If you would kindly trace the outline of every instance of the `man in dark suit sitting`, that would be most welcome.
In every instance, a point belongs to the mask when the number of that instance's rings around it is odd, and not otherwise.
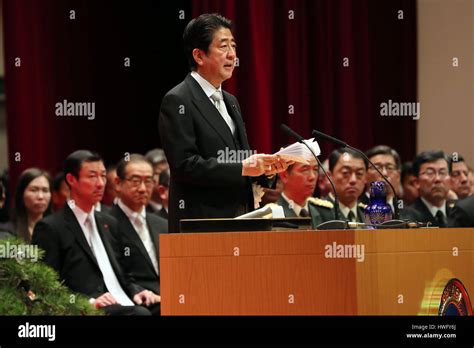
[[[426,151],[417,155],[413,162],[413,169],[417,179],[416,184],[418,188],[420,196],[412,205],[406,208],[402,214],[402,217],[411,220],[420,222],[429,223],[434,226],[445,227],[450,223],[452,211],[454,204],[447,204],[447,197],[449,189],[448,182],[450,178],[449,173],[448,159],[442,151]]]
[[[45,251],[44,261],[58,272],[61,280],[73,291],[81,293],[91,298],[90,301],[98,308],[103,308],[109,315],[150,315],[158,296],[135,283],[129,275],[124,273],[116,256],[117,241],[112,237],[116,233],[117,223],[115,219],[102,213],[95,211],[94,205],[102,199],[106,179],[105,168],[102,160],[99,155],[86,150],[78,150],[69,155],[65,162],[65,175],[66,181],[71,190],[70,199],[62,209],[38,222],[35,227],[32,241]],[[143,306],[150,306],[150,309]]]
[[[329,157],[329,168],[331,177],[333,180],[339,199],[339,220],[343,220],[355,222],[364,222],[364,209],[366,205],[358,202],[359,197],[365,189],[367,168],[368,164],[360,154],[348,148],[341,148],[333,151]],[[321,217],[322,222],[330,221],[335,219],[334,194],[330,192],[327,200],[330,205],[324,206],[320,205],[316,207]]]
[[[157,294],[160,294],[159,263],[159,234],[167,231],[167,221],[151,213],[146,213],[146,206],[150,200],[155,183],[153,176],[153,168],[151,162],[141,155],[133,154],[126,159],[122,159],[117,166],[116,189],[119,198],[117,204],[112,207],[110,214],[118,220],[117,239],[120,245],[119,251],[122,255],[121,260],[123,268],[132,275],[137,284]]]

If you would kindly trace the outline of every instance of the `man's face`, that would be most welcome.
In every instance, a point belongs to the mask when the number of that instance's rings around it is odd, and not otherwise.
[[[468,176],[468,168],[465,162],[452,162],[452,171],[450,175],[451,179],[450,180],[451,185],[451,189],[456,193],[459,199],[466,198],[470,193],[471,188]]]
[[[315,190],[318,177],[318,164],[312,164],[308,165],[300,163],[295,163],[291,168],[291,170],[281,173],[280,176],[282,182],[284,186],[283,192],[287,193],[292,197],[300,197],[301,200],[304,200],[311,196]]]
[[[381,172],[387,177],[390,182],[395,188],[399,187],[400,183],[400,169],[397,167],[396,162],[393,156],[384,154],[380,154],[372,157],[370,159]],[[385,181],[376,170],[370,165],[367,172],[367,182],[380,181]],[[388,196],[392,197],[392,190],[389,188],[387,188],[387,192]]]
[[[434,162],[424,163],[420,166],[417,184],[420,196],[424,198],[433,205],[438,206],[446,199],[449,190],[448,183],[449,178],[448,171],[448,165],[447,161],[443,159],[440,159]]]
[[[236,52],[236,46],[235,41],[230,29],[222,27],[214,32],[213,39],[210,45],[209,45],[207,54],[203,51],[199,49],[199,56],[196,61],[198,65],[196,70],[214,86],[217,87],[223,82],[231,77],[235,66]]]
[[[71,193],[79,198],[86,203],[94,205],[102,200],[103,195],[106,182],[106,172],[105,167],[102,161],[96,161],[94,162],[83,162],[79,172],[79,178],[77,179],[69,173],[67,175],[67,179],[71,187]]]
[[[347,153],[343,153],[340,157],[333,170],[331,173],[339,198],[342,204],[349,207],[353,207],[364,190],[366,182],[366,169],[364,161],[362,159],[356,158]]]
[[[138,212],[142,210],[143,208],[150,200],[155,182],[153,178],[153,170],[150,164],[143,162],[131,162],[126,166],[125,173],[125,179],[121,180],[117,176],[117,189],[120,194],[120,198],[123,202],[126,205],[131,209]]]

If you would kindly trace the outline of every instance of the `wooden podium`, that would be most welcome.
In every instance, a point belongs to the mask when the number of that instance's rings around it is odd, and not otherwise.
[[[437,315],[441,296],[448,281],[456,277],[474,297],[474,228],[446,229],[431,228],[427,229],[412,229],[312,231],[238,232],[173,234],[160,235],[161,307],[162,315]]]

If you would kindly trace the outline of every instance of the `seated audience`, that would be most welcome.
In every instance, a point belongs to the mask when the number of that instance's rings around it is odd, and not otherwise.
[[[78,150],[66,157],[64,170],[66,181],[70,189],[70,199],[62,209],[38,222],[33,233],[33,242],[45,251],[44,261],[57,271],[61,280],[73,291],[81,293],[91,298],[90,302],[98,308],[103,308],[109,315],[150,315],[159,296],[135,283],[131,276],[123,271],[117,256],[118,244],[114,237],[117,233],[117,222],[114,218],[95,210],[95,205],[102,199],[105,187],[106,173],[103,161],[99,155],[86,150]]]

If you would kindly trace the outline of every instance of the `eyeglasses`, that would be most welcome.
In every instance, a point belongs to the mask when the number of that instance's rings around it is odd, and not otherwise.
[[[148,188],[152,187],[156,185],[156,180],[153,179],[153,177],[146,177],[142,178],[137,176],[133,176],[133,177],[124,179],[130,183],[132,187],[140,187],[143,182],[147,188]]]
[[[438,171],[434,170],[436,169],[429,168],[424,171],[425,172],[420,173],[420,175],[424,175],[430,179],[436,178],[435,177],[437,173],[440,178],[440,179],[444,179],[448,174],[448,170],[446,169],[441,169]]]
[[[375,166],[379,171],[383,172],[384,167],[387,173],[391,173],[397,170],[398,169],[396,165],[392,164],[388,163],[390,164],[375,164]],[[376,170],[371,166],[369,166],[369,170],[374,171]]]

